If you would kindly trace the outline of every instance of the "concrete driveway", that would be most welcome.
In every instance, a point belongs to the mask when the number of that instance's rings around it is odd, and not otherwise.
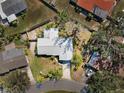
[[[62,64],[63,74],[62,78],[64,79],[68,79],[71,80],[70,71],[70,62],[66,62],[68,63]]]

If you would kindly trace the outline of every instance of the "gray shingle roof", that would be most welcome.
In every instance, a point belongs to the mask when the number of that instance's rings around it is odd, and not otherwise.
[[[5,51],[4,51],[0,53],[0,74],[3,74],[10,71],[18,68],[27,66],[27,61],[22,49],[13,49]]]
[[[95,6],[94,9],[94,14],[98,16],[103,19],[107,19],[105,18],[107,17],[109,13],[106,11],[102,9],[97,6]]]
[[[5,14],[8,16],[12,14],[17,14],[26,9],[27,7],[26,2],[23,0],[7,0],[1,4],[2,6],[2,8]]]

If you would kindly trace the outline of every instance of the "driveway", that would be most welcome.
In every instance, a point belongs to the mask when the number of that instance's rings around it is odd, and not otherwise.
[[[70,91],[80,93],[80,92],[84,86],[81,84],[71,80],[61,79],[63,80],[53,81],[47,81],[43,82],[41,88],[39,89],[34,86],[31,86],[31,87],[27,93],[45,93],[49,91],[62,90],[66,91]]]
[[[71,80],[70,71],[70,62],[66,62],[68,63],[62,64],[63,74],[62,78]]]

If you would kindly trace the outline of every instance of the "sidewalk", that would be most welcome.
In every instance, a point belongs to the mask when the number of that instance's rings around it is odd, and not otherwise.
[[[31,85],[35,85],[36,83],[36,82],[31,71],[29,64],[28,66],[26,69],[27,69],[27,73],[31,83]],[[29,62],[28,58],[26,57],[28,64],[30,63]]]

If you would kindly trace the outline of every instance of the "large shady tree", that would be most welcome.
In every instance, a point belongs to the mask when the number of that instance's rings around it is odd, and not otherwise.
[[[88,78],[87,84],[88,82],[88,87],[89,93],[123,93],[124,91],[124,78],[117,76],[116,75],[106,71],[101,71],[103,72],[98,72],[89,79]]]
[[[92,35],[92,38],[90,40],[88,46],[87,44],[87,48],[91,51],[95,51],[96,50],[100,52],[102,56],[101,57],[105,59],[109,58],[108,57],[110,58],[112,63],[113,63],[112,67],[116,68],[118,66],[120,67],[121,65],[121,68],[124,63],[123,61],[124,59],[124,45],[115,41],[114,37],[117,36],[123,37],[124,35],[124,13],[120,12],[122,13],[118,13],[117,17],[116,15],[115,18],[117,22],[116,23],[113,21],[108,22],[110,23],[105,23],[102,25],[101,26],[98,32],[94,32]]]

